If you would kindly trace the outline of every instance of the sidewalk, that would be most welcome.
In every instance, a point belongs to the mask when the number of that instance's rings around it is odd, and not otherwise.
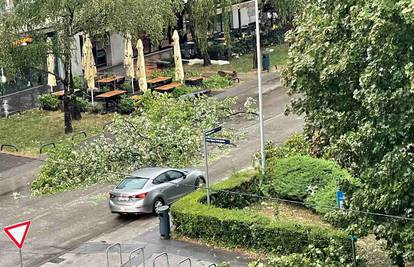
[[[109,246],[117,243],[121,243],[122,252],[123,266],[130,266],[129,256],[132,251],[138,248],[144,248],[145,266],[153,266],[154,257],[163,253],[168,253],[169,266],[167,265],[165,256],[156,260],[156,266],[167,267],[177,266],[180,261],[190,258],[193,267],[206,267],[214,263],[218,264],[226,262],[235,267],[247,266],[249,261],[245,256],[222,250],[212,248],[202,245],[195,244],[174,240],[161,240],[159,236],[158,226],[154,226],[149,230],[139,233],[143,226],[139,224],[141,220],[137,220],[115,232],[100,237],[84,244],[69,253],[63,255],[41,266],[46,267],[75,266],[88,267],[103,266],[107,266],[106,250]],[[108,258],[111,266],[121,266],[118,246],[110,250]],[[138,254],[134,253],[132,257],[132,266],[142,266],[142,254]],[[181,265],[183,266],[189,266],[188,262]]]

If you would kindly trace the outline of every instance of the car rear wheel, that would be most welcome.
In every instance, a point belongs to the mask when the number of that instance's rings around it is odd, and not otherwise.
[[[158,200],[157,198],[154,202],[153,207],[153,214],[156,215],[157,215],[156,209],[162,206],[164,206],[164,204],[165,204],[163,200],[159,198]]]
[[[197,190],[205,187],[205,179],[203,177],[199,177],[196,179],[195,186],[195,190]]]

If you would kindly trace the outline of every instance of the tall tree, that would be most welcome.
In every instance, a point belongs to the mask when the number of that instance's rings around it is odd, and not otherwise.
[[[167,26],[175,23],[175,13],[180,10],[181,0],[123,0],[119,1],[109,0],[21,0],[16,2],[14,8],[9,12],[0,17],[0,40],[0,52],[0,63],[9,70],[17,72],[27,68],[43,69],[47,54],[51,51],[60,59],[63,65],[64,72],[62,76],[56,78],[63,83],[65,93],[64,97],[65,133],[73,132],[72,123],[72,111],[74,103],[73,90],[74,90],[72,74],[72,59],[75,48],[74,37],[78,34],[88,34],[92,36],[112,32],[120,32],[138,35],[144,33],[156,40],[161,40]],[[34,40],[33,44],[26,46],[19,46],[15,43],[23,34],[32,36]],[[54,44],[51,48],[44,35],[44,31],[52,31],[56,32]]]
[[[205,66],[212,64],[208,52],[208,37],[210,32],[214,29],[215,25],[215,21],[217,14],[217,8],[214,0],[189,0],[186,5],[186,12],[189,17],[189,29],[197,47],[200,53],[203,58]]]
[[[344,166],[349,168],[362,183],[361,189],[354,193],[348,192],[351,209],[377,213],[382,213],[411,219],[400,219],[355,213],[355,225],[351,229],[362,232],[370,231],[376,234],[378,238],[387,240],[387,245],[396,264],[403,267],[406,262],[414,259],[414,104],[414,56],[413,52],[414,34],[414,11],[412,1],[367,0],[343,0],[339,6],[336,0],[310,1],[287,40],[291,43],[290,57],[285,77],[285,83],[297,97],[292,103],[292,110],[305,116],[307,133],[312,140],[316,152],[333,157]]]

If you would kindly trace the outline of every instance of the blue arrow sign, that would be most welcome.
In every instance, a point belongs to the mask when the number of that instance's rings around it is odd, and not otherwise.
[[[227,139],[217,138],[208,138],[210,137],[206,138],[206,142],[211,143],[223,144],[227,145],[231,144],[231,141]]]
[[[206,136],[208,136],[218,132],[222,131],[222,126],[220,126],[218,127],[213,129],[206,132],[205,133]]]

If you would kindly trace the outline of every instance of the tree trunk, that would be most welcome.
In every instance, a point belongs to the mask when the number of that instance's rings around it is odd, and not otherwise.
[[[207,51],[203,53],[204,66],[210,66],[211,64],[211,60],[209,55]]]
[[[70,74],[69,78],[70,82],[69,81],[70,87],[70,92],[72,97],[71,98],[72,108],[71,113],[72,111],[72,119],[75,120],[81,120],[82,118],[80,107],[78,105],[76,100],[76,96],[74,94],[74,88],[75,88],[72,70],[72,65],[70,61]]]
[[[64,128],[65,134],[68,134],[73,133],[72,120],[72,102],[70,88],[70,64],[66,59],[64,63],[64,67],[65,77],[63,82],[64,88],[64,97],[63,101],[64,105]]]

